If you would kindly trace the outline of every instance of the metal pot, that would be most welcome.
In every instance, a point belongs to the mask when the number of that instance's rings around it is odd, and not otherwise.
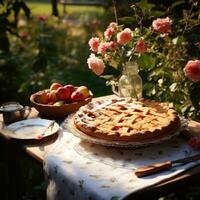
[[[20,104],[21,103],[15,102],[6,102],[5,104],[4,102],[0,108],[0,112],[3,114],[3,118],[5,123],[9,123],[24,119],[26,117],[25,114],[26,110],[29,109],[30,111],[30,107],[26,106],[25,107]]]

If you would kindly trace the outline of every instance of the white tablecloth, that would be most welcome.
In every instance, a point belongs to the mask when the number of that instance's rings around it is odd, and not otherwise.
[[[50,152],[46,156],[44,160],[44,169],[48,181],[47,196],[48,200],[75,200],[113,200],[122,199],[129,194],[169,178],[190,168],[195,165],[200,164],[200,162],[198,161],[177,167],[174,167],[170,170],[142,178],[137,178],[134,174],[134,169],[138,167],[160,161],[173,160],[193,155],[200,153],[199,151],[193,149],[179,136],[172,139],[153,146],[133,150],[125,150],[91,144],[83,141],[67,131],[64,130],[59,133],[59,138]]]

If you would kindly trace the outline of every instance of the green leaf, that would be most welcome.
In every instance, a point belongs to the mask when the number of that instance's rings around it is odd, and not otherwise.
[[[156,85],[151,82],[147,82],[145,83],[144,84],[144,90],[147,96],[151,96],[152,87],[153,89],[154,87]]]
[[[135,18],[131,17],[122,17],[118,19],[120,22],[127,24],[131,24],[135,22],[136,21]]]
[[[149,4],[147,0],[141,0],[139,4],[141,8],[144,13],[151,11],[151,9],[155,7],[155,5],[150,3]]]
[[[185,1],[176,1],[172,4],[171,9],[173,9],[178,6],[185,3]]]
[[[137,62],[139,66],[140,67],[141,67],[148,70],[152,69],[154,66],[155,68],[156,58],[154,57],[150,54],[142,54],[137,60]]]
[[[151,17],[152,17],[156,18],[157,16],[157,18],[162,16],[166,13],[165,12],[156,10],[157,11],[151,11]]]

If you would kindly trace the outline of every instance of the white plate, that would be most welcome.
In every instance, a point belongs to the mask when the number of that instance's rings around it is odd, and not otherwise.
[[[75,114],[70,114],[63,123],[62,126],[70,132],[76,136],[88,142],[105,146],[120,148],[134,148],[145,147],[151,145],[157,144],[170,139],[180,134],[181,131],[186,128],[188,121],[181,117],[181,125],[180,129],[172,134],[163,136],[156,139],[157,138],[155,138],[151,140],[130,142],[128,141],[114,141],[96,138],[88,135],[76,129],[73,124],[73,115]]]
[[[9,125],[8,125],[6,129],[2,130],[3,133],[8,136],[12,138],[19,139],[41,139],[45,137],[49,136],[55,133],[59,130],[59,126],[55,121],[37,118],[33,119],[29,119],[16,122]]]

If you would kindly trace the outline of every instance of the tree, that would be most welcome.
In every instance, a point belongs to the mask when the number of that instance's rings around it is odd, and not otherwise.
[[[58,5],[58,1],[56,0],[51,0],[52,8],[52,15],[57,16],[59,16],[58,8],[57,3]]]

